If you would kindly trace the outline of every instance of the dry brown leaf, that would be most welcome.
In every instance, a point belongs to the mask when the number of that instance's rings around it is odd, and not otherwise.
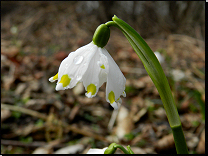
[[[174,142],[173,134],[170,134],[163,137],[163,138],[154,143],[155,150],[157,151],[161,151],[170,149],[174,148],[175,145]]]

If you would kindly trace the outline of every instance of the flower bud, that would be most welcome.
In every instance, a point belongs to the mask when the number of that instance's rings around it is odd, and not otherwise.
[[[95,32],[92,40],[94,44],[98,46],[99,47],[103,48],[107,43],[109,39],[110,35],[110,28],[104,24],[102,24],[98,26]]]

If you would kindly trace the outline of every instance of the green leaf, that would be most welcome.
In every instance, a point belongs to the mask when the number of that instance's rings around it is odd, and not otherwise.
[[[155,55],[148,45],[136,31],[126,23],[120,19],[115,16],[112,19],[120,28],[127,39],[130,43],[137,54],[143,63],[144,66],[146,70],[156,87],[159,93],[165,109],[167,113],[168,119],[171,126],[177,126],[181,124],[174,100],[171,91],[166,77],[160,64]]]
[[[165,109],[168,119],[170,125],[173,132],[176,148],[178,154],[184,154],[188,153],[187,144],[186,146],[185,138],[183,133],[181,124],[177,109],[167,79],[161,66],[154,53],[140,35],[130,26],[122,20],[117,17],[114,14],[114,17],[112,18],[114,22],[117,26],[123,33],[137,54],[141,60],[146,70],[156,87],[159,93]],[[111,22],[110,25],[114,25]]]

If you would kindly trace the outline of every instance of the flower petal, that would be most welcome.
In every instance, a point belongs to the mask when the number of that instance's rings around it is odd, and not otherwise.
[[[93,149],[91,147],[87,153],[88,154],[104,154],[105,150],[109,147],[106,147],[102,149],[96,149],[98,148]]]
[[[124,93],[126,80],[125,78],[118,66],[110,55],[107,51],[107,50],[103,48],[104,49],[103,52],[104,55],[107,56],[109,65],[109,70],[107,78],[106,96],[106,99],[116,110],[117,106],[116,102],[119,101],[120,96],[123,95],[125,96],[125,91]]]
[[[92,43],[90,43],[76,50],[75,52],[71,52],[68,56],[68,57],[63,60],[59,68],[58,75],[58,80],[56,88],[56,90],[64,90],[69,88],[73,88],[77,83],[82,81],[82,78],[88,67],[89,63],[94,55],[96,51],[97,46]]]
[[[98,49],[100,47],[97,47],[96,51],[93,56],[88,66],[88,68],[83,76],[83,84],[85,88],[85,89],[87,92],[85,95],[90,98],[96,96],[97,93],[99,88],[99,74],[101,69],[99,65],[98,64],[99,60],[100,62],[100,55]]]
[[[54,82],[54,81],[58,80],[58,72],[56,75],[50,78],[49,79],[50,82]]]
[[[103,52],[103,48],[99,48],[98,51],[99,49],[100,57],[100,62],[99,60],[98,64],[100,67],[101,68],[99,76],[99,87],[101,87],[103,83],[107,81],[107,75],[109,71],[109,67],[107,57],[103,54],[102,50]]]

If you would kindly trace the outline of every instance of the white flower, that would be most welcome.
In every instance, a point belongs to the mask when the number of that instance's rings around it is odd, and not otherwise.
[[[67,89],[72,88],[79,82],[83,82],[86,91],[85,95],[89,98],[95,97],[98,91],[99,87],[101,87],[104,82],[107,82],[106,89],[106,99],[111,105],[114,109],[118,109],[117,102],[122,102],[120,98],[122,94],[125,98],[125,87],[126,79],[113,59],[110,55],[105,48],[99,47],[92,42],[82,47],[81,47],[74,52],[71,52],[61,63],[57,74],[49,79],[50,82],[55,82],[53,81],[58,80],[56,87],[56,90],[63,90]]]
[[[104,154],[105,150],[109,147],[106,147],[102,149],[95,149],[97,148],[93,149],[92,148],[90,149],[89,150],[86,154]]]

